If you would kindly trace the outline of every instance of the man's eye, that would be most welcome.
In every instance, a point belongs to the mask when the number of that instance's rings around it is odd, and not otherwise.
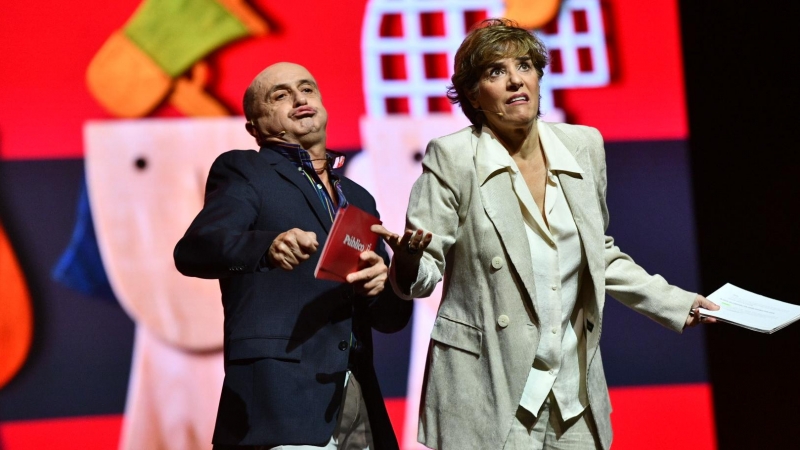
[[[531,65],[529,63],[525,62],[524,62],[520,64],[520,70],[529,70],[531,69]]]

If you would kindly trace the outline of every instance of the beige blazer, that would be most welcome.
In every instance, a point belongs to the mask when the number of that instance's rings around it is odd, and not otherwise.
[[[418,440],[428,447],[439,449],[502,449],[512,424],[537,349],[540,333],[531,257],[520,206],[514,192],[509,169],[491,164],[489,154],[506,151],[487,128],[479,131],[471,127],[430,142],[423,163],[423,173],[412,188],[407,215],[408,227],[432,231],[434,238],[422,257],[420,271],[408,297],[426,297],[444,277],[443,296],[432,332],[423,388]],[[578,319],[585,326],[580,347],[586,351],[584,366],[589,402],[604,450],[611,445],[610,403],[599,346],[603,323],[602,314],[606,291],[626,305],[680,333],[695,295],[668,284],[662,277],[650,275],[616,247],[612,238],[604,235],[609,222],[606,204],[606,166],[602,138],[595,128],[562,124],[540,124],[551,129],[580,165],[584,174],[562,173],[558,175],[585,249],[590,278],[586,277],[576,305]]]

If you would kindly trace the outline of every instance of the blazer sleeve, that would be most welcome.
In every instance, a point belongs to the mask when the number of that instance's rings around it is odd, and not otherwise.
[[[211,167],[206,186],[204,207],[191,224],[184,236],[177,244],[173,254],[177,269],[184,275],[202,278],[222,278],[232,275],[261,270],[267,270],[263,259],[272,242],[282,231],[254,230],[262,199],[250,181],[252,176],[249,172],[250,166],[242,151],[233,151],[222,154]]]
[[[401,297],[407,299],[427,297],[431,295],[437,284],[445,274],[446,257],[451,247],[455,243],[459,222],[459,206],[462,202],[459,186],[460,178],[464,177],[466,172],[460,173],[458,168],[461,163],[452,150],[444,147],[439,139],[434,139],[428,145],[425,156],[422,162],[423,172],[413,185],[410,195],[406,218],[406,227],[413,230],[420,229],[431,232],[433,237],[431,242],[422,255],[416,279],[412,284],[408,293],[401,291],[397,286],[393,270],[390,275],[395,292]],[[462,154],[460,159],[470,161],[471,159]]]
[[[684,290],[669,284],[661,275],[650,275],[629,256],[621,251],[615,244],[612,236],[604,235],[605,285],[606,292],[622,303],[674,331],[681,332],[696,294]],[[590,139],[598,144],[592,146],[592,160],[597,182],[597,194],[600,204],[603,222],[603,232],[607,230],[609,222],[609,215],[606,202],[607,178],[605,155],[602,137],[597,129],[585,128],[591,132]]]
[[[368,299],[369,303],[369,309],[370,325],[376,330],[383,333],[393,333],[402,330],[408,323],[413,312],[414,303],[402,298],[395,293],[388,279],[381,293],[377,296]],[[377,251],[378,255],[382,257],[387,265],[389,265],[389,258],[384,246],[383,240],[379,240]]]

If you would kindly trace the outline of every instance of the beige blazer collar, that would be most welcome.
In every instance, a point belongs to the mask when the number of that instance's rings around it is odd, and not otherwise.
[[[496,230],[513,267],[521,280],[534,315],[533,321],[538,322],[533,271],[529,244],[524,226],[524,219],[513,186],[512,161],[506,150],[499,142],[488,128],[484,127],[478,136],[475,157],[476,173],[479,181],[482,204],[486,214]]]
[[[592,168],[589,149],[577,144],[564,130],[548,125],[549,130],[565,147],[572,155],[577,165],[586,168],[586,172],[575,173],[566,171],[558,173],[558,178],[568,203],[585,251],[589,270],[593,280],[594,287],[596,292],[603,292],[603,286],[605,282],[605,257],[603,253],[605,233],[600,203],[598,197],[595,174]],[[602,310],[605,299],[605,295],[595,295],[599,310]]]

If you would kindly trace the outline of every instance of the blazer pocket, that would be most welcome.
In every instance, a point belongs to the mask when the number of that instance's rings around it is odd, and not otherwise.
[[[302,347],[298,341],[287,338],[275,337],[257,337],[253,338],[238,339],[230,341],[229,352],[229,360],[232,361],[248,359],[258,359],[269,358],[299,362],[302,354]]]
[[[440,343],[480,356],[482,341],[482,332],[478,329],[472,326],[458,322],[443,316],[438,316],[435,320],[431,335],[432,339]]]

